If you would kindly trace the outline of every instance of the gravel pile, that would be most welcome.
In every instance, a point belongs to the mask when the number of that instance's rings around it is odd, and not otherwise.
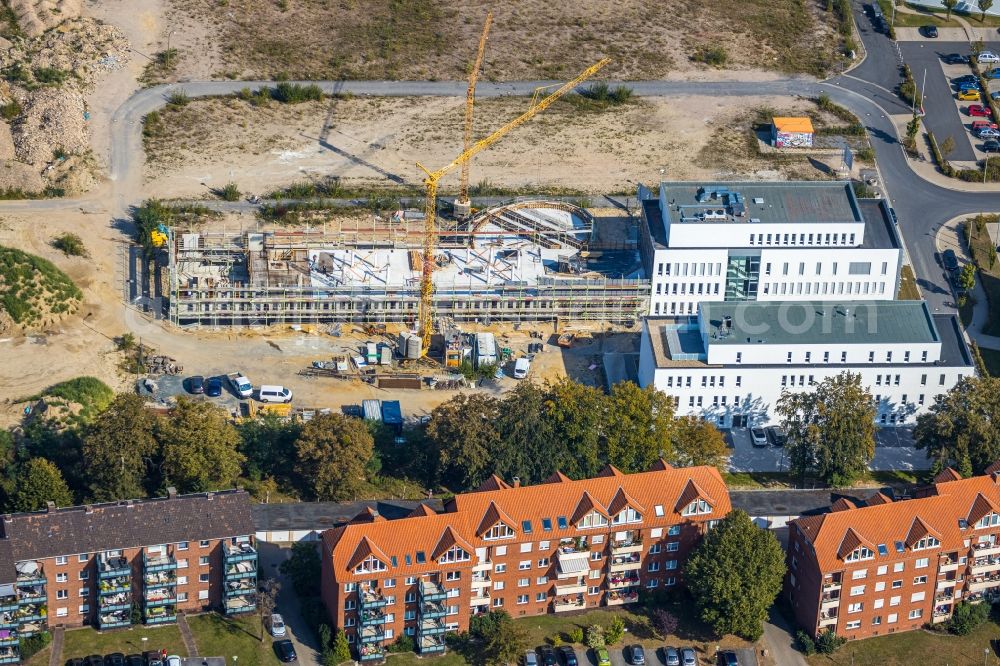
[[[47,32],[41,38],[29,40],[4,52],[0,48],[0,67],[6,68],[17,64],[29,71],[41,68],[53,68],[72,73],[72,79],[67,84],[93,85],[106,72],[124,68],[130,58],[130,44],[124,32],[118,27],[89,18],[78,18],[62,23],[58,29]]]
[[[81,14],[82,0],[9,0],[8,4],[15,14],[20,28],[29,37],[36,37],[56,26],[64,20],[76,18]]]
[[[30,94],[23,106],[23,113],[11,124],[16,157],[19,161],[37,166],[43,166],[52,160],[57,148],[69,153],[80,152],[88,149],[88,136],[84,114],[85,108],[83,94],[78,91],[62,87],[36,90]]]

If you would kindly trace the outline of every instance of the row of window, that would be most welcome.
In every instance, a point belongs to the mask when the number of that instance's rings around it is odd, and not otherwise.
[[[842,246],[846,245],[855,246],[856,233],[828,233],[824,234],[818,233],[781,234],[775,233],[758,233],[749,235],[749,245],[804,246]]]
[[[54,559],[57,566],[67,565],[70,556],[56,556]],[[81,563],[87,563],[94,554],[82,553],[77,555],[77,561]],[[190,542],[180,542],[175,545],[175,549],[182,551],[188,550],[190,546]],[[122,557],[123,551],[119,550],[111,550],[104,553],[109,557]],[[205,548],[210,546],[210,540],[201,540],[198,547]],[[201,557],[202,564],[208,564],[208,557]],[[164,548],[164,546],[158,546],[156,547],[151,547],[147,550],[153,551],[157,548]],[[178,560],[178,563],[184,561],[187,567],[187,560]]]
[[[68,574],[59,572],[56,576],[56,583],[68,583]],[[179,586],[188,585],[188,576],[178,576],[175,583]],[[210,574],[203,573],[198,576],[199,583],[210,583]],[[84,597],[89,595],[89,587],[79,587],[79,596]],[[89,580],[89,572],[83,571],[79,573],[78,580],[83,581]],[[67,596],[58,596],[61,593],[69,593],[65,590],[59,590],[57,594],[57,598],[67,598]]]
[[[847,614],[853,614],[863,612],[864,608],[864,602],[856,602],[848,605]],[[910,603],[917,603],[926,600],[926,591],[919,591],[911,594]],[[890,597],[889,602],[890,607],[900,606],[902,597],[898,595]],[[876,610],[884,607],[885,603],[885,599],[874,599],[872,608]]]
[[[871,262],[849,262],[848,267],[848,275],[871,275]],[[816,262],[815,272],[811,275],[819,276],[823,275],[823,262]],[[806,263],[800,261],[797,274],[804,277],[806,270]],[[772,265],[769,261],[764,264],[764,275],[772,275]],[[789,262],[783,262],[781,275],[788,276],[790,266]],[[839,262],[831,262],[831,275],[838,275]],[[882,262],[881,267],[881,275],[888,275],[888,262]]]
[[[866,589],[866,585],[859,585],[850,587],[850,596],[860,596],[864,595]],[[928,582],[928,575],[922,575],[913,577],[913,585],[922,585]],[[875,583],[874,588],[874,592],[880,592],[886,589],[886,581],[880,581]],[[903,585],[903,579],[891,580],[891,589],[900,589]],[[911,600],[915,601],[916,599]]]
[[[819,281],[807,282],[762,282],[762,294],[779,295],[852,295],[856,296],[865,295],[885,295],[887,282],[881,281]]]
[[[851,630],[860,628],[862,623],[861,620],[852,620],[845,623],[845,630]],[[910,620],[920,619],[923,615],[923,609],[911,609],[908,616]],[[898,613],[892,613],[887,616],[887,624],[895,624],[898,620]],[[882,623],[882,616],[876,616],[872,618],[872,626],[880,626]]]
[[[64,572],[56,572],[55,582],[62,583],[68,582],[68,573]],[[81,581],[85,581],[90,579],[89,570],[80,570],[77,579]],[[187,560],[177,560],[177,569],[183,569],[188,568],[189,564]],[[209,557],[201,557],[199,560],[199,565],[205,566],[209,565]],[[209,582],[209,574],[205,573],[199,575],[200,582]],[[187,576],[181,576],[177,578],[179,585],[187,583]]]

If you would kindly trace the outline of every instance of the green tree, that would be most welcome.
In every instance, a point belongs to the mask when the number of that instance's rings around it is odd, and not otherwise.
[[[83,456],[85,476],[89,483],[90,493],[97,502],[146,497],[147,465],[158,449],[154,433],[156,418],[145,408],[143,399],[137,395],[124,393],[118,395],[107,409],[87,428],[83,440]]]
[[[971,42],[970,47],[971,54],[973,58],[977,58],[979,54],[985,50],[985,42],[981,37]]]
[[[335,664],[340,664],[351,660],[350,646],[348,642],[347,638],[343,629],[337,629],[333,639],[333,646],[331,652]]]
[[[565,443],[565,452],[569,458],[557,461],[557,467],[572,478],[589,478],[597,474],[602,466],[601,441],[605,430],[606,410],[606,395],[597,388],[589,386],[565,378],[546,387],[546,403],[547,417],[551,424],[553,439]]]
[[[289,558],[281,562],[279,571],[290,578],[296,594],[300,596],[316,596],[316,583],[321,577],[321,560],[315,544],[311,542],[300,541],[293,544]]]
[[[741,510],[734,510],[709,532],[695,549],[685,568],[685,578],[704,621],[711,625],[718,634],[734,634],[755,642],[761,635],[769,608],[780,591],[785,570],[784,552],[773,534],[755,526],[747,513]]]
[[[847,639],[836,634],[833,630],[828,628],[818,635],[815,641],[815,650],[821,654],[832,654],[846,643]]]
[[[156,436],[160,444],[161,466],[164,486],[175,486],[180,493],[195,492],[231,487],[239,475],[244,458],[238,451],[239,437],[225,411],[207,402],[195,402],[181,397],[174,409],[158,422]]]
[[[950,20],[951,13],[958,4],[958,0],[941,0],[941,4],[946,8],[946,19]]]
[[[786,449],[792,470],[801,475],[814,471],[824,482],[834,485],[847,485],[865,471],[874,454],[875,415],[876,411],[873,397],[861,384],[861,375],[845,372],[823,380],[812,391],[794,392],[784,391],[778,401],[776,411],[782,418],[787,435]]]
[[[236,427],[240,438],[239,451],[245,457],[244,474],[251,479],[260,480],[270,477],[277,479],[285,486],[291,485],[294,477],[295,451],[295,442],[301,431],[301,424],[297,421],[290,421],[273,414],[266,414],[258,418],[245,421]]]
[[[47,502],[52,501],[58,507],[69,506],[73,504],[71,493],[58,468],[49,460],[42,458],[31,458],[18,467],[10,500],[10,510],[19,512],[40,510],[46,507]]]
[[[939,149],[941,153],[944,157],[948,157],[954,150],[955,146],[955,142],[953,136],[949,136],[940,144]]]
[[[721,469],[727,464],[729,455],[725,439],[721,432],[711,422],[690,415],[676,419],[672,434],[673,464],[683,467],[696,466],[713,466]]]
[[[625,624],[623,619],[619,616],[615,615],[605,630],[604,637],[606,644],[611,645],[617,644],[619,642],[624,638],[625,630]]]
[[[632,382],[619,382],[612,387],[608,402],[607,415],[609,427],[605,433],[607,462],[628,473],[648,470],[658,458],[672,459],[671,439],[674,423],[673,400],[651,386],[642,389]]]
[[[911,140],[915,139],[919,132],[920,126],[920,118],[918,115],[914,114],[911,120],[907,123],[906,130],[907,137]],[[915,89],[914,99],[916,99],[918,106],[922,104],[922,91]]]
[[[946,393],[938,396],[927,412],[918,416],[914,433],[916,449],[927,449],[927,456],[933,460],[932,470],[935,474],[947,467],[953,467],[965,477],[980,473],[995,460],[1000,459],[1000,428],[995,427],[1000,421],[1000,379],[988,376],[965,377]]]
[[[982,624],[989,618],[991,605],[983,604],[972,604],[967,602],[963,602],[957,605],[951,618],[948,622],[948,629],[951,633],[963,636],[969,634]]]
[[[492,611],[485,615],[475,618],[475,624],[470,622],[470,632],[476,638],[479,645],[479,661],[489,666],[506,666],[511,663],[516,663],[527,647],[527,638],[524,630],[513,621],[509,614],[504,611]]]
[[[499,434],[496,427],[500,401],[488,395],[462,393],[433,409],[427,429],[427,436],[437,455],[437,466],[439,481],[449,487],[464,489],[477,487],[489,474],[489,454],[499,445]]]
[[[546,407],[546,395],[543,389],[530,382],[522,382],[503,399],[495,424],[499,435],[498,445],[490,457],[493,472],[504,478],[518,477],[525,483],[537,483],[549,475],[571,457],[566,442],[557,440],[553,435],[551,424]]]
[[[589,648],[596,649],[606,646],[605,634],[605,630],[603,626],[596,624],[589,626],[586,631],[586,643]]]
[[[963,266],[959,276],[959,286],[966,291],[971,291],[975,288],[976,272],[975,265],[968,263]]]
[[[353,498],[364,488],[366,481],[366,469],[374,454],[374,441],[363,421],[332,413],[318,416],[306,423],[295,443],[296,453],[296,470],[312,496],[322,501],[340,501]]]

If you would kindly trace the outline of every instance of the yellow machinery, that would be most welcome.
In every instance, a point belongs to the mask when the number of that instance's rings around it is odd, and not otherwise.
[[[463,151],[469,151],[472,142],[475,90],[484,55],[485,47],[493,17],[492,12],[488,12],[479,43],[476,57],[470,73],[467,94],[464,124],[464,137]],[[469,196],[469,182],[470,160],[466,160],[461,165],[460,193],[454,204],[455,216],[459,218],[467,217],[471,212],[471,202]]]
[[[424,241],[420,304],[418,319],[419,329],[422,340],[422,354],[426,355],[429,349],[433,324],[433,279],[436,226],[436,195],[440,179],[455,168],[467,162],[478,153],[490,147],[514,129],[525,123],[607,65],[611,59],[605,58],[586,69],[579,75],[549,95],[542,97],[536,94],[528,110],[488,136],[475,142],[447,165],[433,172],[418,162],[417,166],[426,174],[425,184],[426,188]]]

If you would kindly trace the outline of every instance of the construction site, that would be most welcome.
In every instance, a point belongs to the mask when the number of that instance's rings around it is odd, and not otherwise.
[[[357,222],[329,223],[322,229],[239,233],[170,231],[168,242],[169,320],[177,326],[248,327],[283,324],[394,323],[416,326],[421,303],[425,250],[425,214],[413,211],[400,211],[388,218],[374,216],[370,225]],[[432,253],[432,308],[439,325],[449,320],[463,323],[604,322],[630,325],[648,309],[649,281],[644,276],[638,252],[638,225],[618,217],[602,220],[574,204],[530,199],[480,211],[460,222],[438,216]]]

